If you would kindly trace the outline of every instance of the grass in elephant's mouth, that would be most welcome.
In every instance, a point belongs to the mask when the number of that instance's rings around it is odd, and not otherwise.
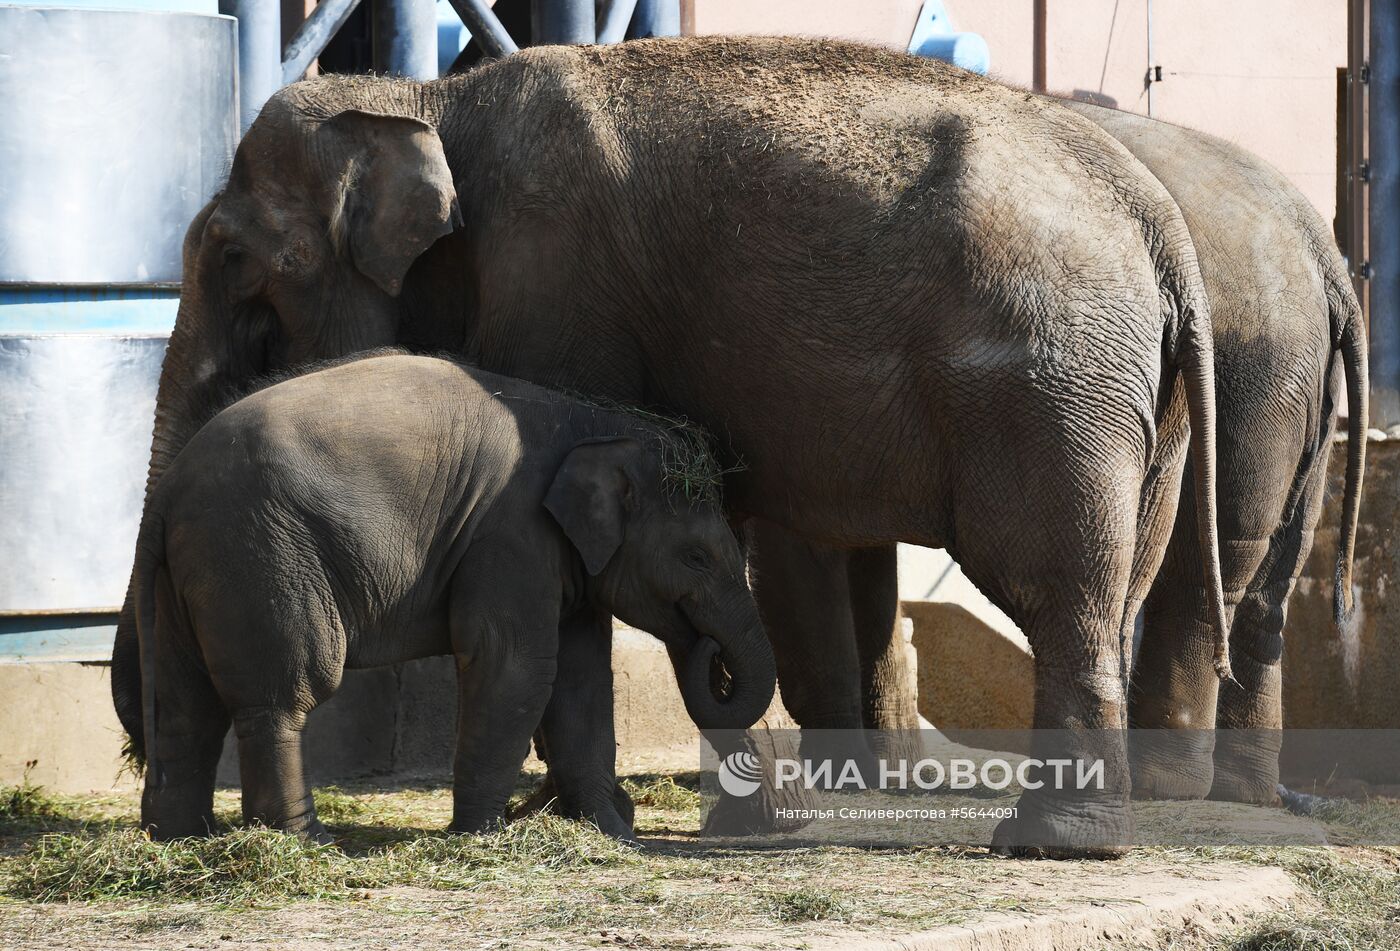
[[[708,847],[694,839],[699,817],[695,774],[638,774],[624,781],[638,808],[638,829],[648,847],[640,850],[619,844],[578,823],[538,814],[486,836],[445,836],[452,798],[445,782],[393,788],[367,785],[317,790],[318,809],[342,847],[318,847],[267,830],[237,828],[237,794],[219,792],[216,812],[228,831],[211,839],[152,844],[135,829],[135,795],[90,799],[48,797],[39,789],[0,792],[0,934],[11,934],[26,920],[36,945],[110,947],[138,933],[144,946],[180,947],[282,938],[293,931],[355,938],[363,932],[421,930],[420,948],[450,947],[466,927],[483,942],[523,945],[706,946],[719,933],[767,936],[766,940],[877,929],[907,931],[966,921],[997,911],[1030,913],[1095,899],[1096,883],[1144,870],[1192,879],[1226,863],[1255,862],[1285,867],[1313,896],[1293,914],[1258,921],[1233,934],[1179,947],[1380,949],[1400,946],[1400,851],[1312,848],[1181,850],[1143,849],[1109,869],[1094,863],[1007,863],[974,849],[779,848],[760,850]]]

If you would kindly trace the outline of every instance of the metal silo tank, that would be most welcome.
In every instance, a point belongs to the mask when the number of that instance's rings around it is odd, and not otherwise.
[[[158,10],[0,6],[0,406],[0,659],[106,658],[117,609],[125,593],[144,488],[158,373],[178,304],[181,244],[187,224],[223,182],[237,138],[236,24],[209,0],[166,0]]]

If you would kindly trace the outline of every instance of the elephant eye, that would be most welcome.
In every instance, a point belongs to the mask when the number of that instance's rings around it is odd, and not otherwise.
[[[686,565],[691,568],[700,571],[708,570],[711,566],[711,560],[709,556],[703,549],[697,548],[689,548],[683,556],[683,560]]]
[[[223,249],[221,279],[229,299],[233,302],[238,302],[254,295],[259,289],[262,277],[262,271],[255,259],[242,248],[235,245],[229,245]]]

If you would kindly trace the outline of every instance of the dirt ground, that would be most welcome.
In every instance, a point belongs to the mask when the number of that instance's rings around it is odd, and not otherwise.
[[[663,775],[633,768],[628,780],[637,803],[641,850],[620,846],[577,824],[546,818],[522,822],[493,837],[442,837],[451,807],[446,779],[318,790],[319,811],[339,840],[339,848],[318,849],[266,832],[228,834],[225,852],[179,857],[132,832],[138,802],[134,792],[85,800],[0,791],[0,948],[126,949],[497,948],[620,947],[643,948],[838,947],[1008,916],[1032,922],[1047,914],[1132,907],[1184,887],[1229,888],[1242,872],[1267,866],[1284,870],[1294,885],[1260,914],[1157,930],[1134,946],[1177,949],[1400,948],[1400,850],[1376,848],[1141,848],[1117,862],[1028,862],[997,858],[976,848],[715,844],[698,839],[699,807],[695,774]],[[237,792],[219,793],[220,817],[235,822]]]

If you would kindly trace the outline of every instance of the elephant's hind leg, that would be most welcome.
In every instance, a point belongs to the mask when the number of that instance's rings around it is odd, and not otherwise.
[[[454,579],[449,622],[458,675],[458,724],[454,770],[451,831],[473,833],[492,830],[504,820],[506,807],[529,749],[531,736],[543,719],[557,676],[568,683],[589,673],[561,663],[559,596],[544,583],[531,584],[510,568],[495,565],[463,567]],[[549,768],[568,770],[570,750],[556,750],[551,736]],[[611,770],[592,776],[611,791],[616,781]],[[616,835],[632,831],[612,827],[604,829]],[[611,701],[611,679],[603,685]],[[600,614],[589,609],[589,618],[596,621]],[[510,559],[504,565],[523,563]],[[610,727],[611,707],[606,708]]]
[[[1030,857],[1113,857],[1130,848],[1133,828],[1128,799],[1130,786],[1123,723],[1125,716],[1119,638],[1132,567],[1141,478],[1124,478],[1131,463],[1100,461],[1091,468],[1059,446],[1027,446],[1054,492],[1014,495],[990,487],[974,506],[958,511],[959,523],[980,528],[958,532],[958,558],[968,576],[1025,630],[1034,656],[1035,692],[1031,759],[1045,765],[1031,767],[1014,815],[997,826],[992,843],[995,850]]]
[[[1325,493],[1332,425],[1320,436],[1320,447],[1305,458],[1298,476],[1303,488],[1272,539],[1268,555],[1237,609],[1231,632],[1231,650],[1237,684],[1221,684],[1217,709],[1213,782],[1208,795],[1213,799],[1252,803],[1271,803],[1276,801],[1283,725],[1282,660],[1288,598],[1310,552]]]
[[[245,821],[304,836],[322,843],[332,839],[317,816],[303,766],[302,737],[308,714],[336,691],[343,671],[343,652],[324,657],[318,647],[344,643],[343,635],[299,616],[276,624],[259,625],[245,642],[245,649],[254,650],[257,643],[263,645],[266,655],[260,676],[241,678],[224,686],[237,737],[242,791],[242,810]]]
[[[244,821],[306,836],[314,841],[329,842],[331,838],[318,818],[303,767],[302,734],[307,714],[301,711],[273,706],[242,707],[235,713],[234,724],[239,750]]]

